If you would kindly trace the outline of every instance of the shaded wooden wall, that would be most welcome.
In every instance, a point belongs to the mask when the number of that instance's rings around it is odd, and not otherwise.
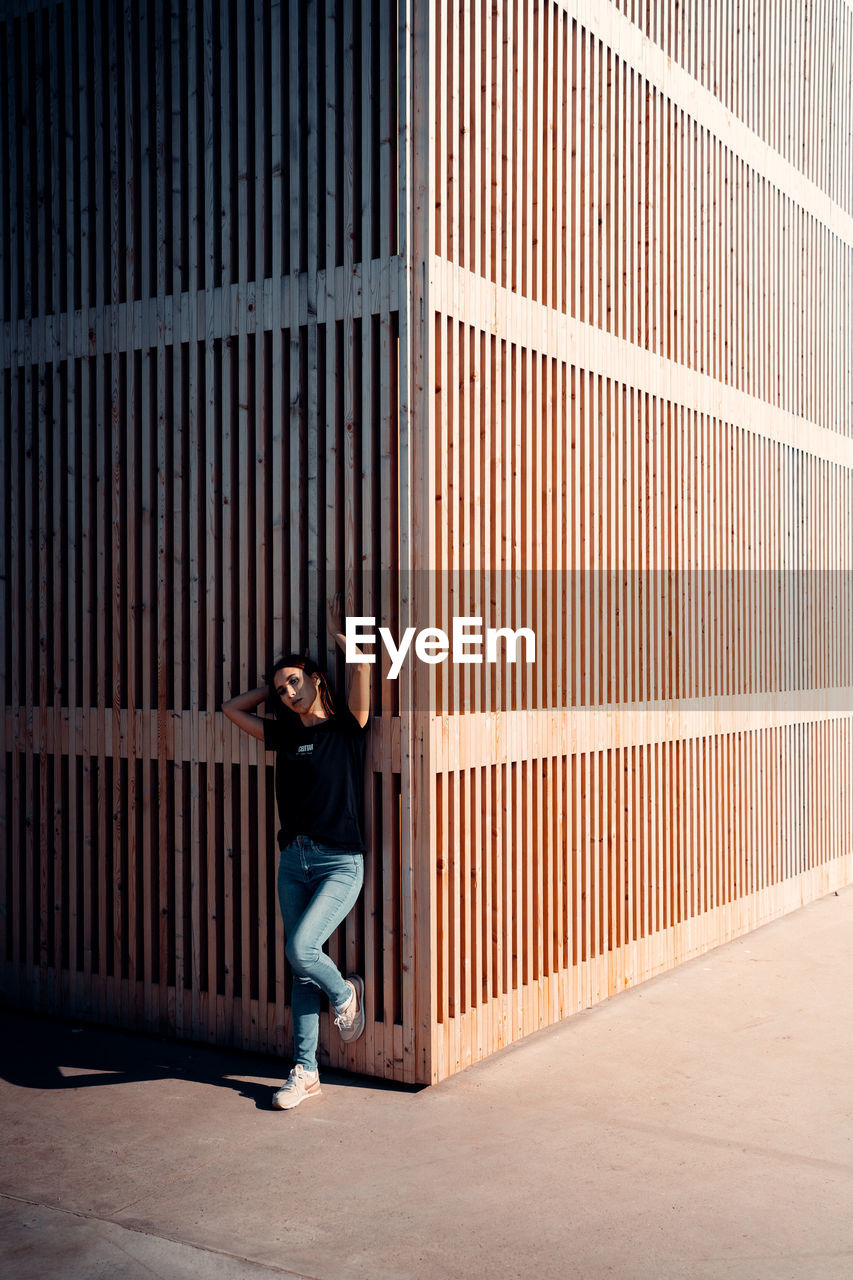
[[[405,153],[400,134],[401,68],[396,5],[389,0],[354,3],[70,0],[64,4],[4,6],[0,32],[0,254],[2,258],[2,486],[4,692],[2,958],[6,997],[25,1004],[260,1048],[289,1047],[289,985],[274,885],[276,824],[270,758],[223,720],[222,699],[258,684],[275,653],[309,646],[343,682],[344,669],[325,633],[325,598],[341,588],[350,610],[396,617],[401,541],[399,417],[405,401]],[[413,932],[406,889],[410,846],[402,841],[399,691],[376,673],[366,795],[371,844],[364,899],[332,943],[341,963],[366,972],[370,1001],[368,1035],[344,1055],[332,1036],[332,1059],[378,1075],[414,1078]]]
[[[289,1044],[288,978],[275,896],[272,764],[221,718],[222,699],[257,682],[276,650],[308,646],[345,676],[324,635],[324,595],[342,588],[350,612],[377,616],[395,632],[475,614],[491,625],[534,628],[537,662],[474,667],[408,663],[397,682],[378,661],[366,796],[371,847],[364,900],[331,945],[342,962],[366,972],[370,1004],[366,1038],[345,1052],[322,1032],[329,1060],[395,1079],[435,1081],[513,1040],[851,880],[851,539],[853,14],[847,2],[593,3],[589,0],[360,0],[19,3],[0,5],[0,359],[3,728],[1,965],[5,997],[23,1005],[285,1052]]]

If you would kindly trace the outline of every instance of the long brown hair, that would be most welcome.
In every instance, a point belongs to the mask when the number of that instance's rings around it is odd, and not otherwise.
[[[285,707],[281,699],[274,694],[274,674],[284,668],[298,668],[310,677],[318,676],[317,684],[322,706],[329,717],[334,716],[336,711],[334,697],[325,674],[314,660],[305,654],[291,653],[278,658],[273,665],[267,677],[267,683],[271,691],[274,713],[279,717],[297,714]]]

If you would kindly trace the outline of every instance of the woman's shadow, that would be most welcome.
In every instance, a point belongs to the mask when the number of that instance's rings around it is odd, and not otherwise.
[[[110,1086],[122,1083],[181,1079],[233,1089],[242,1097],[252,1101],[258,1110],[272,1111],[272,1094],[288,1073],[290,1063],[276,1056],[178,1041],[146,1033],[120,1030],[0,1008],[0,1078],[16,1086],[37,1091]],[[338,1085],[409,1091],[415,1088],[323,1068],[324,1079],[333,1080]]]

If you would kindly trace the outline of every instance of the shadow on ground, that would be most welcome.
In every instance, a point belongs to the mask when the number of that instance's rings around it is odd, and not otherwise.
[[[231,1089],[253,1102],[258,1110],[271,1111],[272,1092],[286,1076],[291,1062],[272,1055],[217,1048],[140,1033],[130,1034],[96,1025],[58,1019],[50,1019],[7,1008],[0,1008],[0,1078],[16,1086],[36,1091],[98,1087],[133,1082],[182,1079]],[[343,1087],[410,1093],[421,1087],[396,1084],[323,1067],[323,1079]]]

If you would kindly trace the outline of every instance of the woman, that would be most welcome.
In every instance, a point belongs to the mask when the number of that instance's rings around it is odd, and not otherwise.
[[[361,807],[365,744],[370,708],[370,675],[368,662],[349,664],[350,686],[346,704],[333,697],[324,675],[310,658],[293,653],[276,661],[266,686],[228,700],[222,711],[235,724],[276,752],[276,796],[280,822],[278,890],[286,937],[286,955],[293,973],[292,1010],[295,1064],[283,1086],[273,1096],[273,1107],[288,1110],[321,1093],[316,1055],[321,991],[327,995],[343,1042],[358,1040],[364,1029],[364,983],[356,973],[344,978],[322,946],[354,906],[363,883],[364,840]],[[341,649],[347,648],[341,624],[340,595],[336,595],[327,607],[328,629]],[[254,712],[273,692],[276,717],[264,718]]]

